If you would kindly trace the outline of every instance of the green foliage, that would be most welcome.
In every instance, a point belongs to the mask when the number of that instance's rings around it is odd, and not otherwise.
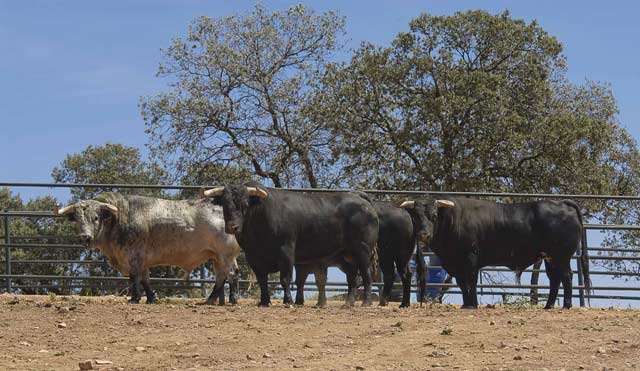
[[[164,56],[157,75],[168,79],[169,91],[141,99],[141,110],[150,139],[149,146],[153,156],[169,167],[179,177],[189,173],[189,169],[213,162],[221,169],[235,168],[248,169],[259,179],[266,180],[276,186],[302,185],[316,187],[320,184],[330,184],[333,180],[327,153],[328,132],[322,122],[311,120],[304,114],[327,58],[338,47],[337,38],[344,30],[344,20],[333,12],[318,15],[301,4],[280,12],[268,12],[262,5],[257,5],[249,14],[215,19],[200,17],[191,22],[186,37],[175,38],[170,48],[163,50]]]
[[[52,176],[56,183],[82,183],[129,184],[160,184],[164,182],[166,176],[159,166],[142,160],[140,152],[137,148],[116,144],[107,143],[101,146],[94,146],[90,145],[79,154],[69,154],[61,164],[53,169]],[[71,190],[74,201],[82,199],[89,199],[102,192],[114,191],[114,188],[75,188]],[[155,195],[161,195],[161,190],[145,189],[118,189],[120,193]]]
[[[227,184],[236,184],[244,182],[252,178],[252,174],[248,170],[230,166],[225,167],[213,162],[208,162],[199,166],[193,165],[186,170],[186,174],[180,179],[180,184],[185,185],[193,185],[206,187],[217,186]],[[190,198],[199,197],[199,191],[191,190],[182,190],[178,193],[180,198]]]
[[[342,162],[353,185],[377,188],[464,191],[494,191],[604,193],[631,192],[632,174],[621,170],[630,168],[637,155],[635,144],[617,122],[615,101],[608,87],[592,82],[577,87],[567,82],[561,44],[534,22],[529,23],[511,18],[508,13],[492,15],[483,11],[470,11],[449,16],[422,15],[410,22],[410,31],[399,34],[390,47],[379,47],[365,43],[355,53],[350,63],[331,66],[325,78],[325,87],[317,97],[318,114],[326,118],[334,133],[333,152]]]
[[[12,248],[11,253],[13,262],[12,267],[12,274],[47,275],[76,275],[83,269],[76,264],[40,263],[19,263],[14,261],[45,260],[79,260],[82,256],[84,251],[77,249],[58,249],[44,248],[30,249]],[[11,217],[9,228],[12,243],[29,244],[69,244],[74,242],[72,227],[58,218],[26,217]],[[0,210],[21,211],[35,211],[52,210],[58,202],[52,197],[45,197],[33,199],[25,203],[18,195],[14,195],[7,189],[0,189]],[[56,289],[37,288],[33,289],[21,289],[26,293],[39,293],[56,292],[60,294],[70,292],[67,281],[59,280],[50,283],[60,286]],[[27,279],[15,279],[12,284],[17,285],[29,283]],[[0,227],[4,236],[4,217],[0,221]],[[1,264],[0,271],[4,273],[5,265]]]

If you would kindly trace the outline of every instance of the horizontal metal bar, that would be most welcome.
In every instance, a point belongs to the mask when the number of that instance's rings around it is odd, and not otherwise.
[[[21,239],[76,239],[75,236],[62,235],[54,236],[42,236],[38,235],[32,236],[18,236],[10,235],[10,239],[12,240]],[[4,236],[0,235],[0,239],[4,239]]]
[[[635,253],[639,253],[640,255],[640,249],[636,249],[618,248],[595,247],[589,247],[588,249],[589,251],[610,252],[614,252]]]
[[[19,244],[11,243],[7,244],[3,243],[4,244],[0,244],[0,247],[21,248],[28,248],[26,249],[35,248],[43,248],[64,249],[85,249],[86,247],[82,245],[62,244]]]
[[[519,193],[507,192],[503,193],[489,192],[467,192],[400,190],[376,190],[366,189],[361,191],[373,194],[394,194],[417,195],[440,195],[494,197],[513,197],[536,198],[560,198],[583,199],[633,200],[640,200],[640,196],[622,195],[606,195],[552,194]],[[205,185],[187,186],[183,185],[135,184],[110,184],[88,183],[83,184],[75,183],[55,183],[33,182],[0,182],[0,187],[32,187],[55,188],[110,188],[133,189],[187,189],[198,190],[202,188],[211,188],[216,185]],[[350,189],[303,188],[281,188],[285,190],[303,192],[341,192],[350,191]]]
[[[11,264],[103,264],[107,262],[100,260],[11,260]],[[0,261],[0,264],[4,263],[4,261]]]
[[[623,260],[636,261],[640,261],[640,256],[610,256],[594,255],[590,255],[588,260]]]
[[[1,211],[0,216],[19,217],[63,217],[65,216],[58,215],[54,215],[52,211]]]
[[[588,230],[640,230],[640,226],[636,225],[625,225],[603,224],[584,224],[583,227]]]
[[[13,280],[18,279],[48,280],[73,281],[128,281],[128,277],[98,276],[68,276],[46,275],[18,275],[14,274],[12,275],[0,275],[0,279],[6,279],[8,278]],[[182,278],[162,278],[158,277],[156,278],[150,278],[150,282],[168,282],[166,283],[175,282],[182,283],[186,282],[193,283],[215,284],[215,279],[190,279],[186,281]],[[242,279],[238,282],[243,283],[253,282],[255,281],[243,280]],[[280,281],[272,281],[278,283]]]

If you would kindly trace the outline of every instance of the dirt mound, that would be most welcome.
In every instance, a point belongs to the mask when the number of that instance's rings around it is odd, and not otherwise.
[[[78,370],[81,362],[92,360],[90,367],[109,370],[194,370],[207,369],[230,370],[298,369],[313,370],[532,370],[549,369],[625,370],[640,368],[640,311],[617,309],[581,309],[545,311],[539,308],[511,307],[482,308],[475,311],[466,311],[447,304],[398,309],[394,303],[388,307],[341,309],[339,302],[331,302],[327,309],[286,307],[278,303],[270,308],[256,308],[253,301],[244,301],[237,307],[195,306],[196,300],[165,300],[155,305],[128,305],[122,297],[91,298],[0,295],[0,370]]]

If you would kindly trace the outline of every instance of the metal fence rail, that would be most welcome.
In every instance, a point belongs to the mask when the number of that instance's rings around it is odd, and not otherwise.
[[[12,260],[12,250],[37,250],[42,249],[57,251],[85,249],[82,245],[64,242],[77,240],[71,236],[16,236],[11,234],[10,225],[13,220],[24,218],[59,218],[50,211],[0,211],[0,217],[4,223],[4,235],[0,237],[3,242],[0,247],[5,249],[4,259],[0,263],[4,268],[4,274],[0,275],[0,280],[5,282],[4,291],[13,292],[36,288],[41,289],[126,289],[127,277],[97,276],[42,275],[34,274],[12,274],[14,266],[26,265],[47,266],[53,265],[84,266],[106,264],[106,260],[38,258]],[[613,201],[640,201],[640,196],[544,194],[516,193],[411,191],[394,190],[363,190],[374,195],[443,195],[504,198],[551,199],[565,198],[574,199],[589,199]],[[204,188],[200,186],[126,184],[95,184],[21,183],[0,182],[0,187],[78,188],[196,190]],[[499,296],[520,296],[528,294],[524,290],[537,297],[545,297],[548,286],[538,284],[532,278],[532,283],[528,285],[498,284],[479,282],[477,294]],[[636,262],[640,261],[640,249],[589,247],[590,261],[619,261]],[[640,300],[640,286],[596,285],[589,297],[595,299]],[[200,289],[204,292],[204,285],[213,284],[214,280],[205,278],[205,270],[200,268],[200,279],[156,278],[151,279],[157,289],[164,288],[181,291]],[[639,231],[640,225],[584,224],[585,230],[615,231]],[[585,292],[584,277],[580,264],[576,264],[578,284],[573,287],[578,293],[581,305],[585,304]],[[636,273],[624,271],[591,271],[591,276],[637,277]],[[346,282],[329,282],[328,286],[333,291],[341,293],[346,291]],[[346,190],[325,189],[288,188],[292,191],[309,192],[340,192]],[[427,287],[453,288],[446,293],[456,295],[460,293],[454,284],[428,284]],[[482,272],[497,273],[511,272],[508,268],[496,267],[486,267]],[[22,243],[26,240],[59,240],[61,243]],[[526,273],[538,275],[543,269],[525,269]],[[251,282],[247,280],[240,280],[240,286],[246,288]],[[280,283],[276,281],[270,281],[270,285],[275,289]],[[315,291],[314,282],[311,280],[308,290]],[[427,265],[427,269],[439,269],[441,266]],[[611,294],[610,291],[629,294]],[[586,244],[587,235],[585,231],[584,237]],[[416,287],[412,287],[412,292],[416,291]],[[383,284],[377,281],[378,286]]]

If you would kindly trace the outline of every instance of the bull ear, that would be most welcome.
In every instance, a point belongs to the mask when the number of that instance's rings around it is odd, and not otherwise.
[[[436,200],[436,206],[439,208],[451,208],[455,206],[455,203],[449,200]]]

